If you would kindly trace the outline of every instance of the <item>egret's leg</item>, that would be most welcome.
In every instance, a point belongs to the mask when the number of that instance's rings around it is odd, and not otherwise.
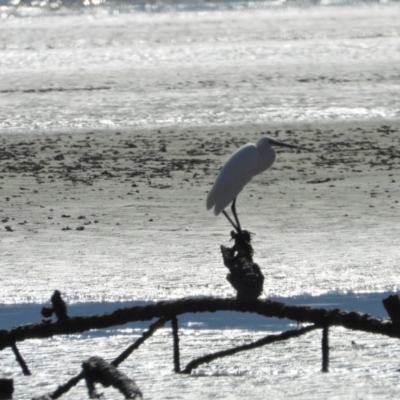
[[[225,211],[226,210],[222,210],[222,212],[224,215],[235,229],[235,230],[239,232],[238,229],[238,228],[229,216]]]
[[[235,202],[236,204],[236,198],[235,198],[232,203],[231,209],[235,219],[237,226],[237,230],[240,235],[241,232],[241,228],[238,217],[236,211]]]

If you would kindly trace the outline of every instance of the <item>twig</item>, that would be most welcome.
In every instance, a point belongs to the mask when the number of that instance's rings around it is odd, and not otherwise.
[[[300,336],[318,328],[316,325],[310,325],[312,326],[305,327],[298,330],[292,330],[286,331],[280,334],[274,335],[269,335],[252,343],[240,346],[230,349],[221,351],[203,356],[197,359],[191,361],[185,368],[181,373],[190,374],[192,370],[205,363],[208,363],[218,358],[226,357],[240,352],[249,350],[253,349],[269,344],[280,341],[286,340]]]

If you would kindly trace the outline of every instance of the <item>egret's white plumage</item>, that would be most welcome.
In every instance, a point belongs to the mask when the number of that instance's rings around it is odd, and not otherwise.
[[[247,144],[241,147],[234,153],[230,157],[221,170],[214,184],[207,197],[206,205],[208,210],[214,207],[214,214],[217,215],[229,205],[237,196],[242,190],[246,184],[250,182],[253,177],[271,167],[276,158],[276,154],[270,143],[271,138],[267,137],[263,137],[254,144]]]
[[[214,208],[214,214],[218,216],[222,211],[236,229],[240,232],[240,227],[235,210],[235,200],[246,184],[250,182],[252,178],[266,170],[272,166],[276,158],[276,154],[273,145],[295,148],[296,146],[289,145],[275,140],[266,136],[258,140],[256,144],[247,144],[238,149],[235,153],[232,154],[221,170],[207,197],[206,204],[208,210]],[[232,210],[238,226],[235,225],[223,210],[232,202]]]

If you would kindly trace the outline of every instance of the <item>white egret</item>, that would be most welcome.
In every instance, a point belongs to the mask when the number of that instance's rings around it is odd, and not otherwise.
[[[250,182],[252,178],[266,170],[272,166],[276,158],[276,153],[272,146],[280,146],[292,148],[299,148],[296,146],[280,142],[270,137],[266,136],[260,139],[254,144],[247,144],[241,147],[234,153],[230,157],[221,170],[208,195],[206,202],[207,210],[213,208],[216,216],[222,212],[239,234],[242,232],[237,214],[235,205],[237,196],[242,190],[246,184]],[[231,209],[236,222],[235,224],[224,209],[232,202]]]

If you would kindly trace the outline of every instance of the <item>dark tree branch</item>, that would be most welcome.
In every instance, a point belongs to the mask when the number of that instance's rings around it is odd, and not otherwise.
[[[32,374],[31,373],[25,361],[21,355],[15,343],[13,343],[11,347],[13,351],[17,361],[21,367],[24,375],[28,376]]]
[[[174,367],[174,371],[177,373],[181,372],[180,371],[180,361],[179,342],[178,325],[178,321],[176,316],[174,316],[171,320],[172,331],[173,339],[173,351]]]
[[[269,300],[258,300],[253,303],[246,303],[233,299],[206,297],[200,298],[166,301],[148,305],[143,307],[139,306],[119,309],[111,313],[86,317],[72,317],[64,321],[45,322],[21,326],[8,330],[0,330],[0,350],[11,347],[13,343],[36,338],[45,338],[63,334],[74,334],[94,329],[100,329],[135,321],[146,321],[156,318],[163,318],[172,319],[174,315],[189,313],[225,311],[247,312],[254,313],[268,317],[287,318],[299,322],[315,324],[323,328],[325,319],[329,319],[330,326],[342,326],[349,329],[385,335],[391,337],[400,338],[400,330],[396,329],[390,320],[375,318],[367,314],[362,314],[358,312],[348,312],[337,309],[329,310],[301,306],[287,305],[283,303]]]
[[[286,331],[280,334],[273,335],[269,335],[261,339],[251,343],[226,350],[221,351],[203,356],[197,359],[191,361],[185,368],[181,373],[190,374],[192,370],[205,363],[208,363],[216,359],[233,355],[240,352],[249,350],[253,349],[269,344],[280,341],[282,341],[297,337],[298,337],[311,331],[317,329],[317,326],[313,325],[296,330],[292,330]]]

